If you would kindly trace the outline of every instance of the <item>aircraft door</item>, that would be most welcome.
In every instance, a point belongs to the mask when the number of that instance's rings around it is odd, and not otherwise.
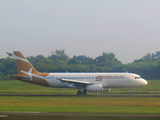
[[[126,75],[125,79],[125,83],[130,83],[130,80],[129,75]]]

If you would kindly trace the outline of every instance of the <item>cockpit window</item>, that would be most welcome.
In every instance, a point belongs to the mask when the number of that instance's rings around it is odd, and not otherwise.
[[[135,77],[135,79],[141,79],[141,77]]]

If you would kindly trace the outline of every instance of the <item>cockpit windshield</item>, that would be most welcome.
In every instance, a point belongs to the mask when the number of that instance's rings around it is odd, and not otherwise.
[[[135,77],[135,79],[141,79],[141,77]]]

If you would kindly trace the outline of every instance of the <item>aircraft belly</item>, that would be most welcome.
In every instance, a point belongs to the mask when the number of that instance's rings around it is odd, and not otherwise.
[[[123,80],[119,80],[113,79],[111,80],[109,80],[105,82],[107,86],[105,87],[114,88],[120,88],[118,87],[122,88],[127,86],[125,85]]]
[[[61,88],[67,88],[68,83],[62,82],[58,80],[55,80],[51,79],[53,80],[48,80],[48,82],[50,86],[50,87]]]
[[[138,84],[135,82],[131,81],[127,82],[124,80],[110,80],[112,81],[108,81],[108,87],[113,88],[125,88],[130,87],[130,88],[134,87],[138,87]]]

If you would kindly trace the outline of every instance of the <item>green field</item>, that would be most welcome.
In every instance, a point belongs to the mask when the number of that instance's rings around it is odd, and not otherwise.
[[[160,113],[160,99],[159,97],[155,98],[131,97],[113,97],[82,97],[76,96],[78,97],[32,97],[20,96],[22,97],[15,96],[11,96],[7,97],[3,96],[0,96],[0,111],[30,111],[51,112],[66,112],[87,113]],[[30,84],[14,80],[10,81],[0,81],[0,94],[46,94],[57,95],[55,94],[64,95],[75,95],[77,90],[78,89],[70,89],[64,88],[66,89],[44,87]],[[156,94],[156,95],[160,94],[160,80],[149,80],[147,86],[136,88],[131,88],[130,90],[131,94]],[[124,88],[114,88],[109,92],[104,92],[94,93],[88,92],[88,95],[97,95],[118,94],[126,94],[126,89]]]
[[[0,111],[31,111],[50,112],[69,112],[88,113],[160,113],[160,98],[107,98],[91,97],[93,98],[87,97],[1,97],[0,100]]]

